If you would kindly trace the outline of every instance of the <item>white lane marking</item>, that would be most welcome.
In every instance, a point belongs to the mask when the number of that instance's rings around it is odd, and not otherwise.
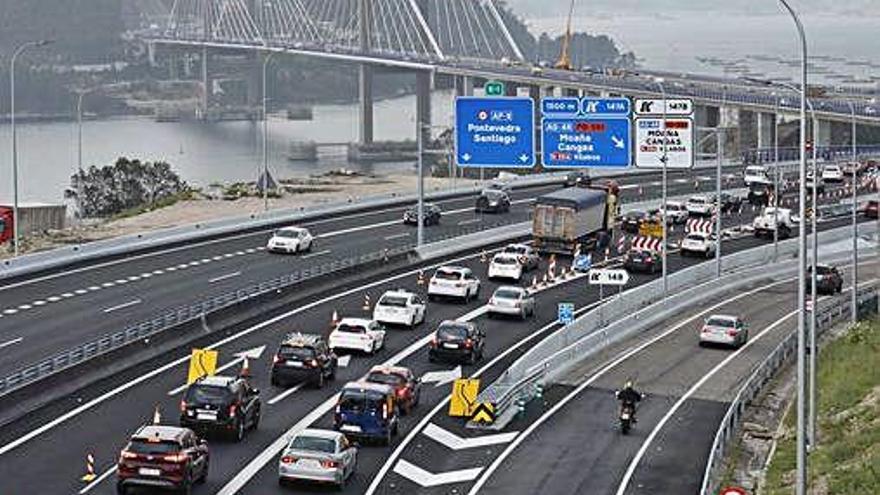
[[[304,385],[302,383],[290,388],[275,396],[266,403],[270,405],[274,405],[288,397],[303,388]]]
[[[136,281],[140,280],[141,277],[137,275],[134,275],[127,277],[127,280],[130,281]]]
[[[460,221],[458,224],[459,226],[477,223],[481,222],[483,220],[480,218],[472,218],[474,219]]]
[[[246,253],[251,254],[255,253],[256,251],[257,250],[253,248],[249,248],[245,250]]]
[[[388,236],[387,235],[384,239],[387,241],[389,241],[408,237],[412,234],[405,232],[404,233]]]
[[[628,190],[635,189],[639,187],[639,184],[625,184],[618,187],[622,190]]]
[[[189,265],[184,263],[177,265],[177,268],[180,269],[184,269],[188,268]]]
[[[236,271],[238,272],[231,273],[213,278],[209,280],[209,283],[214,283],[232,278],[237,277],[241,275],[241,271]]]
[[[225,258],[224,257],[223,255],[218,255],[211,258],[215,261],[219,261]]]
[[[433,423],[429,423],[422,433],[424,435],[452,450],[460,450],[509,443],[516,438],[519,433],[518,431],[467,438],[463,438]]]
[[[326,250],[325,250],[314,253],[309,254],[301,257],[303,259],[308,259],[328,254],[332,253],[330,252],[332,251],[328,249]]]
[[[106,288],[112,287],[116,285],[114,282],[106,282],[101,285]]]
[[[680,184],[687,183],[688,181],[687,179],[683,179],[679,178],[674,180],[674,183]]]
[[[429,472],[402,459],[394,468],[394,472],[423,487],[433,487],[441,485],[454,483],[469,482],[477,478],[483,469],[482,467],[459,470],[437,473],[437,474]]]
[[[123,285],[128,283],[128,280],[124,279],[120,279],[113,281],[118,285]]]
[[[23,341],[23,337],[19,337],[2,343],[0,343],[0,349],[13,345],[20,343]]]
[[[172,266],[165,269],[165,271],[170,272],[174,272],[179,269],[176,267]]]
[[[74,297],[74,294],[71,292],[66,292],[62,294],[61,297],[66,299]]]
[[[87,493],[102,482],[107,478],[116,472],[116,465],[114,465],[104,472],[97,478],[83,488],[78,492],[79,495],[83,495]]]
[[[260,246],[255,249],[258,251],[265,251],[267,249],[266,246]]]
[[[29,310],[33,308],[34,307],[29,304],[23,304],[18,307],[19,310]]]
[[[231,258],[235,256],[235,254],[233,253],[228,253],[223,255],[224,258]]]
[[[61,300],[61,298],[57,296],[51,296],[47,298],[47,301],[52,302],[57,302]]]
[[[208,258],[204,258],[200,260],[202,264],[210,263],[212,260]]]
[[[122,309],[143,303],[141,299],[136,299],[119,305],[104,309],[103,311],[105,314],[113,312]]]
[[[78,289],[73,292],[77,295],[83,295],[89,292],[85,289]]]
[[[6,315],[12,315],[17,313],[18,311],[19,310],[12,308],[10,308],[5,310],[2,312]]]
[[[101,287],[99,286],[94,285],[89,287],[88,286],[88,290],[93,292],[96,291],[101,290]]]
[[[150,278],[154,275],[152,273],[146,272],[140,275],[141,278]]]
[[[243,251],[237,251],[236,250],[235,255],[240,256],[245,254],[245,252]]]
[[[634,355],[651,346],[690,323],[723,306],[775,286],[790,282],[796,279],[790,278],[766,285],[747,292],[736,295],[722,301],[678,323],[673,327],[638,346],[622,353],[610,363],[598,371],[583,383],[557,403],[534,422],[503,451],[499,455],[488,467],[470,490],[467,495],[475,495],[510,454],[535,430],[572,400],[584,390],[600,378]],[[638,311],[637,314],[651,310],[654,305],[650,305]]]
[[[201,264],[199,261],[193,261],[189,263],[188,262],[188,267],[189,266],[193,267],[198,266]]]
[[[32,303],[32,305],[37,307],[46,305],[47,303],[46,301],[42,300],[37,300]]]
[[[160,275],[164,274],[164,270],[160,269],[157,269],[152,272],[153,275]]]

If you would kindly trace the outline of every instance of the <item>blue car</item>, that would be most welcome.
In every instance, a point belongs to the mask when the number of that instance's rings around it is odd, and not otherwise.
[[[378,440],[385,445],[390,445],[393,436],[397,434],[399,423],[399,412],[393,388],[388,385],[364,382],[352,382],[345,385],[342,390],[334,413],[334,428],[347,436],[355,439],[372,440]]]

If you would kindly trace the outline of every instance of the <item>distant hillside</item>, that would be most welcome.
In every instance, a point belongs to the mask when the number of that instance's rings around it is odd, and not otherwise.
[[[576,13],[583,16],[594,10],[601,14],[648,15],[654,13],[660,15],[674,15],[678,12],[704,11],[708,13],[770,14],[783,12],[780,6],[774,2],[757,2],[753,0],[710,0],[692,1],[670,0],[576,0]],[[832,12],[856,15],[880,15],[880,3],[876,0],[798,0],[795,5],[803,15],[814,15]],[[558,0],[551,2],[544,0],[507,0],[508,4],[515,10],[527,17],[551,17],[568,15],[569,0]]]

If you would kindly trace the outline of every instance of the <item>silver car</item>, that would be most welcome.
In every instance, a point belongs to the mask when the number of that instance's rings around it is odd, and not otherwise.
[[[344,434],[335,431],[315,429],[306,429],[291,439],[284,451],[279,461],[279,484],[283,485],[288,482],[297,481],[309,481],[329,483],[342,487],[355,472],[357,461],[357,449],[355,445],[351,444]]]
[[[534,315],[536,303],[533,295],[527,290],[521,287],[513,286],[500,286],[495,291],[488,303],[488,316],[500,315],[517,316],[523,319]]]

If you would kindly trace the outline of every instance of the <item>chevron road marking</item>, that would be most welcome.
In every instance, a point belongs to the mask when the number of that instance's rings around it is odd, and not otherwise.
[[[436,474],[429,472],[402,459],[394,466],[394,472],[423,487],[432,487],[447,484],[465,482],[470,482],[477,478],[483,469],[483,467],[444,472]]]
[[[438,426],[431,422],[422,432],[422,434],[453,450],[460,450],[508,443],[514,440],[519,433],[518,431],[499,434],[486,435],[472,438],[463,438]]]

